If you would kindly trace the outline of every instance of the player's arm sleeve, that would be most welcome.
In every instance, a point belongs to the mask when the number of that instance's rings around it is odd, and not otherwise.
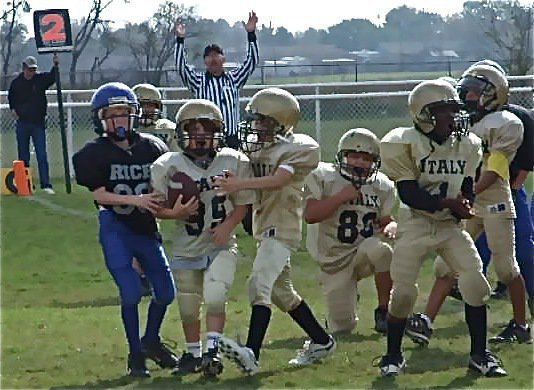
[[[391,216],[397,199],[395,187],[392,182],[387,182],[387,188],[385,183],[384,186],[384,192],[385,196],[381,203],[380,210],[380,216],[384,217],[387,216]]]
[[[440,199],[439,195],[432,195],[424,189],[420,188],[418,182],[415,180],[403,180],[396,183],[399,196],[402,202],[410,207],[415,209],[427,211],[432,213],[443,208],[440,205]]]
[[[164,161],[166,161],[166,156],[162,156],[152,163],[150,168],[151,180],[151,186],[154,192],[163,194],[167,197],[168,175],[168,170]]]
[[[308,174],[305,179],[304,184],[304,191],[303,198],[304,200],[311,199],[315,199],[320,200],[323,196],[324,187],[324,183],[322,179],[321,181],[321,176],[319,167]]]
[[[289,150],[281,156],[279,166],[284,166],[291,167],[293,170],[292,174],[295,177],[304,179],[311,171],[317,168],[320,160],[320,150],[318,144],[314,145],[298,145],[296,148]]]
[[[257,41],[255,32],[247,32],[248,43],[247,54],[245,59],[243,63],[235,69],[230,72],[231,75],[234,80],[235,84],[238,89],[244,86],[248,78],[254,71],[259,61],[259,53]]]
[[[245,205],[254,203],[256,200],[256,190],[243,190],[235,193],[229,194],[231,202],[235,205]],[[249,178],[254,177],[250,163],[246,156],[241,156],[238,161],[236,175],[241,178]]]
[[[381,141],[380,145],[381,165],[381,171],[389,177],[393,182],[406,181],[414,181],[418,178],[417,169],[411,155],[411,145],[409,144],[385,141]]]
[[[183,37],[177,37],[176,46],[175,58],[175,62],[178,72],[183,83],[196,97],[196,95],[201,86],[202,73],[195,70],[194,67],[187,63],[186,56],[185,42]]]
[[[522,142],[523,136],[523,126],[519,119],[510,123],[495,130],[493,141],[489,147],[489,152],[490,152],[487,163],[487,170],[492,171],[496,173],[505,180],[509,180],[509,166],[511,162]]]
[[[78,184],[87,188],[91,191],[93,191],[101,187],[105,187],[109,176],[109,170],[104,167],[100,167],[92,154],[88,153],[87,149],[83,149],[76,153],[72,158],[76,181]]]

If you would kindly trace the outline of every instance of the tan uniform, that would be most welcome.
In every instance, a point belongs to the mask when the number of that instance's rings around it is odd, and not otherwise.
[[[390,271],[393,282],[389,311],[393,315],[400,318],[407,318],[412,312],[417,296],[416,280],[422,263],[426,256],[433,252],[440,254],[448,265],[459,274],[459,287],[466,302],[473,306],[480,306],[489,295],[490,288],[482,272],[482,264],[472,239],[461,227],[448,208],[432,213],[411,208],[401,202],[397,234]],[[398,128],[389,132],[381,141],[382,171],[396,182],[407,180],[416,180],[421,188],[432,194],[440,194],[445,197],[455,197],[460,193],[461,185],[466,176],[474,177],[481,157],[481,141],[475,134],[460,138],[451,137],[440,146],[414,128]]]
[[[249,282],[249,293],[250,301],[253,305],[258,304],[269,305],[273,303],[285,312],[291,310],[300,304],[301,299],[293,288],[289,275],[291,249],[298,248],[302,238],[303,188],[305,177],[318,165],[320,158],[320,152],[319,145],[309,136],[302,134],[294,134],[284,140],[280,140],[272,145],[250,155],[251,164],[256,177],[260,177],[272,175],[281,166],[291,169],[293,173],[290,183],[281,189],[257,191],[257,200],[253,206],[253,225],[254,237],[260,241]]]
[[[152,134],[156,136],[165,142],[171,152],[175,152],[180,151],[177,141],[176,134],[176,124],[168,119],[161,118],[154,123],[148,126],[139,126],[138,131],[142,133],[147,133]]]
[[[328,327],[332,332],[351,331],[356,325],[357,319],[356,310],[357,281],[369,276],[376,272],[389,272],[392,255],[392,247],[376,235],[374,223],[378,218],[390,216],[396,199],[394,184],[383,174],[379,172],[372,183],[362,186],[360,190],[361,195],[358,199],[343,204],[332,216],[321,222],[308,225],[307,234],[307,249],[320,266],[319,278],[326,302],[328,314]],[[334,164],[321,163],[306,179],[307,197],[320,200],[334,195],[351,183],[341,176]]]
[[[519,275],[519,268],[515,256],[515,230],[514,226],[515,210],[508,178],[499,176],[496,182],[476,196],[474,205],[475,217],[466,222],[466,229],[475,241],[484,230],[486,232],[488,245],[491,252],[494,267],[500,281],[506,284]],[[488,170],[488,159],[491,153],[500,153],[505,156],[508,162],[512,161],[518,148],[522,144],[523,132],[523,126],[521,120],[508,111],[498,111],[487,115],[471,127],[469,130],[482,138],[483,158],[482,172]],[[435,264],[436,276],[440,277],[453,274],[449,267],[438,257]]]
[[[173,249],[170,265],[179,286],[178,299],[182,321],[187,322],[195,321],[199,318],[200,305],[203,297],[209,313],[223,313],[228,290],[233,282],[236,264],[236,243],[234,235],[226,247],[217,247],[209,230],[222,222],[235,206],[254,203],[255,191],[244,190],[228,196],[220,195],[213,185],[213,177],[222,175],[224,170],[231,171],[241,178],[250,178],[252,174],[248,158],[242,153],[229,148],[223,148],[216,156],[207,169],[200,168],[182,152],[174,152],[166,153],[155,161],[151,167],[152,183],[153,190],[166,194],[170,177],[178,171],[188,174],[198,185],[200,192],[200,203],[197,215],[187,220],[180,219],[176,220],[176,228],[173,238]]]

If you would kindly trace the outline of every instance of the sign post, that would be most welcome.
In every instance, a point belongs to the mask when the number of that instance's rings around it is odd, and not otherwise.
[[[50,53],[67,52],[72,51],[72,34],[69,14],[67,9],[36,10],[33,15],[35,38],[38,54]],[[60,76],[59,65],[57,62],[54,67],[55,71],[55,81],[57,92],[57,97],[59,121],[61,135],[66,192],[70,194],[71,190],[69,159],[67,144],[63,103]]]

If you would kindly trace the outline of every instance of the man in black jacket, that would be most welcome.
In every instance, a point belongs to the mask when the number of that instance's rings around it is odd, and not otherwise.
[[[26,166],[29,167],[30,155],[30,137],[32,138],[37,158],[41,189],[48,194],[54,194],[50,180],[46,146],[45,121],[47,106],[46,91],[55,81],[55,74],[53,66],[50,72],[37,73],[37,62],[34,56],[27,56],[22,63],[22,71],[16,79],[10,85],[8,97],[10,107],[16,118],[16,135],[19,160],[23,160]],[[55,67],[59,62],[58,55],[54,54],[53,61]]]

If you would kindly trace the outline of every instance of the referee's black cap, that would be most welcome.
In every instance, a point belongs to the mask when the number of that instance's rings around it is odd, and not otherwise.
[[[212,51],[217,53],[221,55],[224,55],[223,50],[219,45],[215,44],[211,44],[205,47],[203,57],[205,57],[209,56]]]

